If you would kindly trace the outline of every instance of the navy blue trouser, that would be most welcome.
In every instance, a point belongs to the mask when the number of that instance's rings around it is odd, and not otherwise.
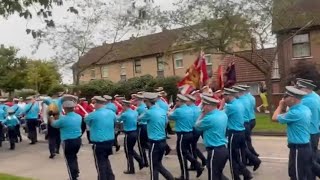
[[[208,161],[207,160],[208,178],[210,180],[222,180],[224,176],[223,175],[223,170],[225,166],[228,159],[228,150],[226,146],[224,144],[223,146],[215,147],[208,147],[206,148],[208,153],[207,157]]]
[[[115,180],[115,177],[113,173],[111,165],[109,159],[109,155],[113,154],[112,153],[112,149],[114,142],[114,140],[109,140],[111,141],[97,142],[92,142],[93,146],[92,145],[94,158],[95,160],[95,165],[97,170],[98,178],[96,179],[101,180]]]
[[[63,147],[66,163],[69,175],[69,180],[77,180],[79,176],[79,171],[78,160],[77,155],[81,146],[81,138],[79,137],[80,138],[64,140],[63,145]]]

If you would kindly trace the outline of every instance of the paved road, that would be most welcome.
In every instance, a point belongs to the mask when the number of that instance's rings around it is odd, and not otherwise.
[[[27,141],[17,144],[17,149],[14,151],[7,150],[8,144],[4,143],[4,147],[0,148],[0,172],[22,176],[31,177],[40,180],[66,180],[68,176],[67,175],[66,167],[63,155],[59,155],[53,160],[48,158],[47,142],[41,142],[36,145],[29,145]],[[254,137],[253,139],[254,145],[259,153],[263,162],[259,170],[253,173],[255,180],[262,180],[279,179],[284,180],[288,179],[287,172],[288,150],[286,146],[286,137]],[[149,179],[149,169],[144,169],[139,171],[136,164],[136,175],[125,175],[122,173],[125,169],[126,165],[126,160],[122,147],[120,151],[111,156],[112,167],[117,179],[122,180],[136,180]],[[81,149],[79,154],[80,176],[82,180],[92,180],[96,179],[96,172],[94,162],[90,145],[86,145],[87,142],[84,138],[83,142],[86,144]],[[164,165],[177,177],[180,173],[177,157],[174,152],[164,158]],[[175,146],[175,135],[168,142],[173,149]],[[230,177],[229,165],[227,165],[224,171],[227,176]],[[207,179],[207,171],[198,179],[204,180]],[[191,172],[191,179],[195,179],[195,173]],[[122,136],[118,136],[120,141],[122,144]]]

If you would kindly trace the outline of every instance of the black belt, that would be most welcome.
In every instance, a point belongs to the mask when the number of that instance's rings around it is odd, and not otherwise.
[[[223,145],[219,146],[211,146],[205,148],[208,150],[212,150],[217,149],[226,148],[226,145]]]
[[[245,131],[245,130],[240,131],[234,130],[228,130],[229,133],[241,133]]]
[[[191,132],[176,132],[177,135],[181,135],[186,134],[193,133],[193,131],[189,131]]]
[[[149,142],[152,143],[157,143],[166,142],[166,139],[158,140],[153,140],[149,139]]]
[[[101,142],[96,142],[92,141],[91,143],[96,145],[105,144],[110,144],[108,143],[113,144],[114,142],[114,140],[109,140]]]
[[[131,131],[124,131],[125,134],[129,134],[137,131],[135,130]]]
[[[289,143],[288,146],[290,148],[303,148],[311,146],[310,145],[310,143],[303,144],[299,144]]]

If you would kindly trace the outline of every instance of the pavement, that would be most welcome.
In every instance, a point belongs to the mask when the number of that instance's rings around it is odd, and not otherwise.
[[[0,172],[20,176],[29,177],[38,180],[67,180],[68,176],[65,161],[62,154],[58,155],[55,159],[49,159],[48,145],[41,134],[39,143],[35,145],[28,145],[29,141],[24,136],[24,141],[16,145],[16,151],[11,151],[8,149],[9,145],[6,141],[0,149]],[[286,141],[286,137],[273,137],[253,136],[253,142],[254,146],[259,154],[262,161],[263,161],[259,169],[253,173],[255,180],[262,180],[279,179],[284,180],[289,179],[287,174],[288,150]],[[126,159],[122,146],[120,150],[110,157],[111,164],[117,180],[136,180],[149,179],[149,169],[145,168],[140,171],[136,162],[136,175],[128,175],[122,174],[126,167]],[[78,158],[80,170],[80,176],[81,180],[92,180],[97,179],[97,175],[94,163],[91,146],[87,142],[86,138],[83,138],[84,145],[82,146],[78,155]],[[171,154],[167,156],[163,159],[164,166],[177,178],[180,174],[180,170],[177,156],[175,154],[175,146],[176,136],[172,135],[168,142],[168,143],[173,150]],[[224,170],[225,176],[230,177],[229,165],[227,164]],[[203,180],[207,179],[207,170],[205,170],[201,177],[198,179]],[[195,172],[190,172],[190,178],[196,180]],[[121,144],[123,143],[123,136],[121,135],[118,137]],[[203,151],[204,149],[200,141],[199,145]],[[163,179],[160,174],[161,179]]]

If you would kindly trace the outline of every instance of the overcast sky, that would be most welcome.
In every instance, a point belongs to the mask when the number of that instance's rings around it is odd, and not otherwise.
[[[40,26],[44,26],[44,23],[41,23],[41,18],[35,17],[29,21],[19,17],[18,15],[13,15],[6,19],[0,18],[0,44],[3,44],[7,46],[13,46],[20,49],[19,56],[24,56],[29,57],[35,59],[49,59],[56,53],[52,51],[48,46],[42,45],[36,54],[32,54],[33,47],[31,47],[34,42],[33,38],[29,35],[26,34],[26,28],[36,28]],[[53,10],[53,13],[55,21],[63,21],[63,17],[66,13],[67,4],[65,7],[58,7]],[[172,8],[172,3],[178,0],[155,0],[155,5],[159,5],[163,9],[168,9]],[[63,83],[72,83],[72,74],[69,72],[65,72],[63,75]]]

